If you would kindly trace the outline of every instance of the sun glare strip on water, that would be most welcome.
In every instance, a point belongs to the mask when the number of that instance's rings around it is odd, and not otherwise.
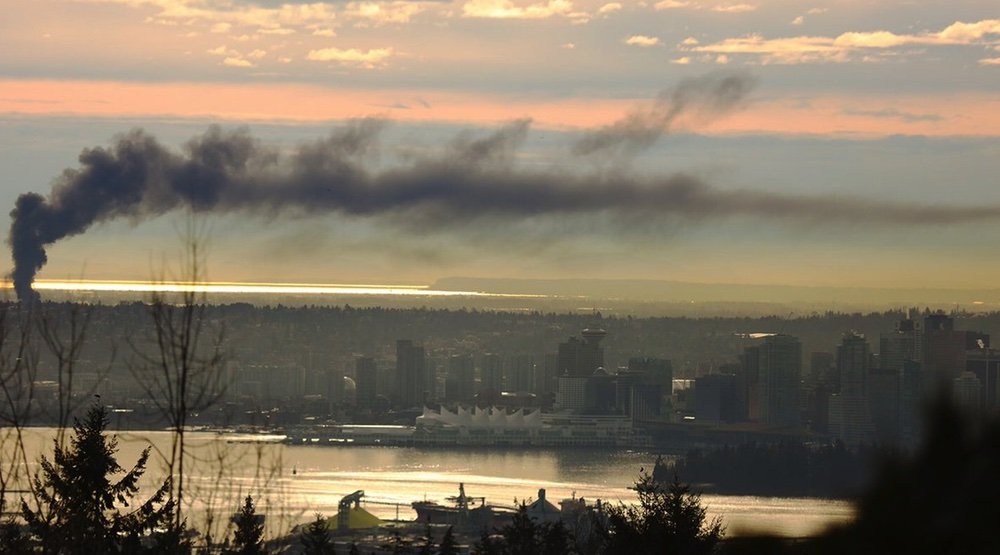
[[[38,290],[70,291],[160,293],[192,292],[205,293],[269,294],[359,295],[390,296],[495,297],[540,298],[546,295],[484,293],[482,292],[433,290],[425,286],[409,285],[333,284],[255,283],[227,282],[204,282],[200,283],[109,280],[76,280],[72,281],[50,280],[38,280],[32,285]]]

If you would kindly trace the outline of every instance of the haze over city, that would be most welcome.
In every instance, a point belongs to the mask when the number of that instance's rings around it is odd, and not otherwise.
[[[210,231],[209,278],[224,282],[431,284],[446,277],[646,279],[702,283],[904,288],[987,289],[998,264],[989,253],[998,231],[998,75],[1000,24],[988,2],[755,2],[318,2],[42,1],[7,10],[0,32],[2,202],[13,208],[17,196],[33,191],[57,205],[52,217],[75,226],[57,233],[39,278],[144,280],[177,248],[177,228],[185,205],[199,210]],[[93,187],[114,187],[103,172],[114,172],[133,189],[130,205],[72,207],[104,198]],[[211,181],[214,194],[195,198],[181,185],[198,175]],[[147,182],[130,173],[143,155]]]
[[[0,553],[206,555],[210,554],[725,555],[827,553],[998,553],[993,507],[1000,496],[1000,351],[1000,258],[1000,17],[995,0],[642,0],[0,0],[0,205],[9,207],[0,297]]]

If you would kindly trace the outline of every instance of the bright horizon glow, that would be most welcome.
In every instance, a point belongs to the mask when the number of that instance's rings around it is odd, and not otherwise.
[[[36,290],[59,291],[128,292],[139,293],[180,293],[185,292],[208,293],[267,294],[361,295],[428,296],[453,297],[492,297],[543,298],[547,295],[521,294],[505,294],[481,292],[436,290],[419,285],[331,284],[261,283],[226,282],[206,282],[196,283],[177,281],[88,280],[63,281],[59,280],[36,280],[33,285]],[[12,289],[11,283],[4,283],[3,288]]]

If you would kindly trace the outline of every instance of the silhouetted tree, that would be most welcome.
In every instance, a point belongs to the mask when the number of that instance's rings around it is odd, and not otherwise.
[[[315,520],[308,525],[300,537],[300,541],[303,546],[305,555],[334,555],[334,545],[330,536],[328,525],[325,518],[320,514],[316,514]]]
[[[510,555],[536,555],[539,551],[539,543],[538,539],[539,526],[529,517],[526,507],[523,502],[513,517],[511,523],[503,527],[500,531],[503,538],[503,551]]]
[[[74,433],[68,448],[56,444],[52,462],[42,456],[39,471],[33,479],[33,491],[38,505],[34,508],[22,500],[21,512],[31,534],[43,553],[88,554],[140,553],[146,550],[140,541],[158,529],[168,528],[173,519],[173,503],[164,500],[169,490],[169,482],[165,482],[152,497],[130,512],[123,512],[118,508],[130,506],[138,490],[138,480],[144,474],[150,448],[145,449],[133,468],[116,481],[111,479],[124,471],[115,458],[117,440],[104,434],[108,419],[106,407],[95,405],[88,410],[83,422],[75,418]]]
[[[248,494],[240,511],[234,519],[235,529],[233,541],[228,553],[232,555],[263,555],[265,551],[263,545],[263,521],[256,513],[252,497]]]
[[[458,550],[452,527],[449,526],[442,539],[439,546],[438,555],[458,555]]]
[[[5,555],[18,555],[31,552],[29,539],[24,533],[21,526],[13,517],[9,517],[0,524],[0,554]]]
[[[570,535],[564,524],[560,521],[541,524],[538,531],[539,547],[539,553],[542,555],[562,555],[572,552],[571,539]]]
[[[703,555],[711,553],[723,534],[723,528],[719,517],[707,523],[705,509],[700,502],[700,496],[692,493],[687,485],[681,484],[675,475],[674,482],[665,488],[648,473],[642,470],[635,486],[639,499],[639,505],[622,505],[608,509],[608,535],[605,552],[612,555],[623,554],[636,555],[640,554],[665,553],[684,555]]]
[[[433,555],[433,537],[431,528],[428,522],[425,527],[425,532],[421,546],[420,545],[419,555]]]
[[[490,531],[484,528],[481,533],[479,540],[472,546],[472,553],[479,555],[503,555],[502,540],[496,538],[491,535]]]
[[[188,419],[192,414],[208,409],[224,395],[226,384],[224,370],[225,356],[222,349],[224,334],[220,328],[214,334],[207,316],[208,306],[206,293],[189,289],[174,297],[164,293],[154,293],[147,306],[152,325],[151,336],[138,344],[128,339],[138,359],[130,365],[130,370],[150,401],[167,421],[171,431],[171,447],[166,456],[168,471],[172,479],[169,495],[176,505],[175,524],[181,525],[186,482],[185,466],[187,457],[186,434]],[[206,241],[202,230],[194,220],[189,220],[187,229],[182,236],[185,258],[182,263],[182,281],[193,284],[205,281],[204,245]]]

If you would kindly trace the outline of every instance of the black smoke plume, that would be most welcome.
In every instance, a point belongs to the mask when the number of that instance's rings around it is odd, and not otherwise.
[[[379,131],[385,122],[364,119],[340,129],[327,138],[284,152],[261,144],[245,130],[225,131],[215,126],[191,140],[179,151],[168,148],[140,129],[118,137],[111,146],[86,149],[79,156],[79,168],[66,170],[54,183],[49,194],[23,193],[14,206],[9,238],[14,264],[12,277],[19,300],[34,300],[33,279],[47,261],[45,248],[61,239],[83,233],[96,223],[122,218],[138,221],[180,209],[204,213],[241,212],[274,218],[289,215],[385,216],[393,221],[441,229],[486,218],[514,221],[539,216],[610,213],[629,221],[650,221],[670,214],[691,219],[736,216],[813,223],[943,224],[997,218],[1000,206],[960,207],[887,204],[849,198],[801,196],[747,190],[723,191],[685,174],[640,178],[626,169],[584,173],[526,170],[516,164],[516,151],[530,129],[528,120],[514,122],[485,137],[459,135],[445,151],[383,167],[373,162],[379,158]],[[611,135],[599,129],[594,137]]]
[[[615,159],[627,159],[650,147],[663,135],[669,132],[677,119],[684,114],[690,114],[702,120],[715,119],[743,106],[756,81],[746,73],[714,72],[703,76],[682,81],[675,88],[662,91],[650,105],[637,108],[618,121],[587,133],[574,144],[572,151],[577,156],[600,156]]]

